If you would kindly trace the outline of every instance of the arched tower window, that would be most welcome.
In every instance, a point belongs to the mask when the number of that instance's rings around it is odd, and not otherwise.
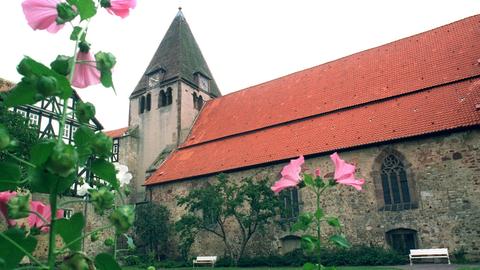
[[[395,211],[411,209],[417,207],[414,184],[413,180],[413,176],[406,161],[400,153],[392,149],[384,151],[376,160],[374,169],[372,173],[374,177],[377,196],[380,206],[380,210]]]
[[[200,95],[197,100],[197,108],[199,111],[202,107],[204,102],[203,100],[203,97]]]
[[[158,102],[158,107],[162,107],[166,106],[167,102],[167,100],[166,96],[165,91],[161,90],[159,93]]]
[[[168,88],[167,90],[166,97],[166,104],[167,106],[171,104],[172,104],[173,97],[172,94],[172,88]]]
[[[146,111],[150,111],[151,107],[151,94],[149,94],[151,93],[147,94],[146,99]]]
[[[145,97],[143,96],[141,96],[139,100],[139,114],[140,114],[144,113],[145,109]]]
[[[386,239],[389,246],[400,254],[408,254],[410,249],[418,249],[417,231],[410,229],[405,229],[397,229],[391,230],[386,233]]]
[[[196,93],[194,93],[192,94],[193,100],[193,105],[194,109],[198,109],[197,106],[197,98],[198,98]]]

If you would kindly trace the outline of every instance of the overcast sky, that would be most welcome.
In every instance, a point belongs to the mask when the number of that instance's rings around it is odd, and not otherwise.
[[[117,64],[114,71],[114,81],[118,95],[114,95],[113,91],[100,87],[93,87],[77,91],[82,98],[95,104],[97,108],[97,117],[107,130],[125,127],[128,123],[128,98],[148,64],[180,6],[223,95],[235,91],[357,52],[437,27],[476,14],[480,11],[480,0],[403,0],[397,1],[381,0],[375,1],[341,0],[138,0],[137,8],[125,19],[109,15],[103,10],[92,20],[89,31],[89,39],[92,43],[92,51],[110,51],[117,56]],[[3,0],[0,10],[0,77],[13,81],[21,79],[14,68],[25,54],[48,65],[58,54],[70,55],[74,45],[67,39],[72,29],[66,27],[57,34],[51,34],[45,31],[34,31],[28,26],[23,14],[20,0]]]

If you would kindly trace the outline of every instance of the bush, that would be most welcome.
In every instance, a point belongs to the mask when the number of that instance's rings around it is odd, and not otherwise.
[[[362,265],[364,266],[387,265],[399,265],[407,263],[408,261],[406,257],[398,254],[394,251],[378,247],[359,246],[355,246],[349,249],[323,249],[321,254],[322,260],[322,264],[326,266],[345,266],[343,265],[356,266]],[[244,257],[239,260],[238,267],[264,267],[287,266],[298,267],[307,262],[315,262],[315,256],[305,254],[301,249],[298,249],[281,256],[272,255],[268,256],[248,257]],[[226,258],[221,258],[216,265],[220,267],[227,267],[233,265],[233,260]]]

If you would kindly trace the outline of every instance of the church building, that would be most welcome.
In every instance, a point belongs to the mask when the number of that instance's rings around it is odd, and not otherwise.
[[[377,245],[403,251],[412,248],[448,248],[451,253],[462,250],[470,257],[480,258],[480,64],[480,14],[422,33],[367,50],[222,96],[181,11],[174,19],[138,84],[130,96],[129,127],[108,133],[114,138],[119,161],[128,165],[135,175],[134,200],[159,202],[170,209],[173,221],[178,220],[185,211],[176,205],[176,197],[186,195],[190,190],[204,186],[222,172],[229,175],[231,181],[242,181],[244,177],[269,178],[272,184],[279,179],[281,169],[292,159],[304,154],[306,169],[320,168],[324,174],[334,171],[328,155],[337,151],[347,162],[356,164],[358,176],[366,179],[363,193],[343,185],[327,196],[323,203],[326,212],[338,215],[347,238],[354,244]],[[299,237],[285,228],[276,227],[251,242],[248,250],[254,254],[283,254],[297,247]],[[294,220],[302,211],[314,209],[313,195],[301,189],[289,189],[282,197],[289,214],[285,219]],[[192,255],[223,255],[221,240],[201,234],[193,246]]]

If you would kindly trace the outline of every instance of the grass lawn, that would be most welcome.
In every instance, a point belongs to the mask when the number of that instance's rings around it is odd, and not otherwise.
[[[301,266],[297,268],[291,267],[270,267],[248,268],[237,268],[229,267],[231,268],[218,267],[214,268],[206,267],[197,268],[195,269],[204,270],[271,270],[269,269],[276,270],[302,270]],[[340,270],[367,270],[371,269],[380,270],[398,270],[399,268],[390,267],[374,266],[346,266],[344,267],[338,267],[335,269]],[[142,270],[147,268],[129,267],[125,267],[122,269],[129,270]],[[193,268],[171,268],[173,269],[168,269],[171,270],[190,270]]]

